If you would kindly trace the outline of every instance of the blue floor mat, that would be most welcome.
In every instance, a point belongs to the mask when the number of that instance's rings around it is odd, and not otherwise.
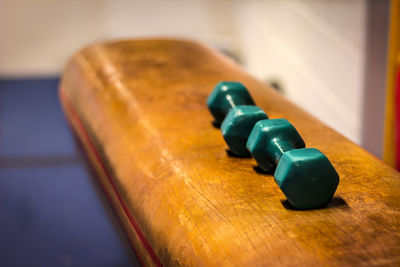
[[[95,178],[74,139],[61,111],[57,90],[59,78],[40,79],[0,79],[0,266],[139,266],[138,260],[132,251],[120,225]]]

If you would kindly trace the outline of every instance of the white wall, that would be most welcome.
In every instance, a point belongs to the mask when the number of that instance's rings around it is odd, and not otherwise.
[[[307,1],[252,1],[240,2],[237,12],[243,14],[239,17],[242,38],[246,57],[246,65],[249,71],[261,79],[265,79],[270,76],[277,77],[283,81],[289,98],[354,141],[359,142],[361,134],[361,120],[365,46],[366,20],[366,2],[362,0],[344,1],[328,1],[311,0]]]
[[[368,0],[340,0],[330,1],[310,0],[306,1],[294,0],[249,0],[245,1],[235,0],[151,0],[147,1],[131,0],[74,0],[66,1],[44,0],[1,0],[0,5],[0,76],[6,76],[59,74],[68,58],[74,51],[87,44],[108,39],[150,36],[172,36],[198,39],[231,51],[241,58],[245,68],[255,76],[262,80],[266,80],[272,77],[280,79],[289,98],[355,142],[360,143],[362,134],[364,82],[365,78],[367,18]]]
[[[77,0],[62,1],[50,0],[0,0],[0,76],[36,75],[48,75],[60,72],[67,58],[78,49],[89,43],[105,39],[105,26],[107,22],[105,18],[105,2],[96,0],[87,0],[83,1]]]
[[[195,0],[191,1],[181,0],[151,0],[147,1],[133,0],[71,0],[67,1],[45,0],[0,0],[0,76],[49,75],[60,73],[64,64],[70,55],[82,47],[95,42],[116,38],[122,38],[164,36],[192,38],[211,43],[216,43],[222,46],[235,47],[236,41],[231,38],[232,33],[236,29],[231,22],[235,20],[228,11],[233,8],[234,1]],[[224,17],[220,16],[222,11]]]

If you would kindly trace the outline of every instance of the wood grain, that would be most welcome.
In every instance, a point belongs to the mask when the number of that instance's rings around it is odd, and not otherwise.
[[[327,265],[400,265],[400,174],[392,169],[246,73],[229,60],[201,44],[179,40],[132,40],[93,45],[75,54],[66,67],[61,84],[62,103],[71,124],[84,144],[102,183],[140,257],[146,265],[190,266]],[[206,98],[217,82],[222,80],[240,81],[248,87],[257,105],[263,108],[270,118],[287,118],[298,130],[307,146],[317,148],[326,154],[338,172],[341,180],[334,198],[327,208],[308,211],[298,211],[290,209],[283,194],[275,183],[272,176],[258,173],[252,168],[257,164],[252,160],[227,156],[225,144],[220,131],[211,125],[212,118],[206,106]],[[141,239],[140,232],[154,253],[153,257]]]

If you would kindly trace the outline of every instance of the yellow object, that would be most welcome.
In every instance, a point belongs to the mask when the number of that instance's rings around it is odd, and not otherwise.
[[[398,64],[397,58],[400,53],[400,0],[392,0],[390,10],[390,18],[389,41],[389,47],[387,71],[387,80],[386,103],[385,118],[384,141],[384,146],[383,157],[384,161],[390,165],[390,166],[395,167],[396,158],[395,157],[395,123],[394,125],[395,103],[394,99],[395,95],[395,83],[396,71]]]

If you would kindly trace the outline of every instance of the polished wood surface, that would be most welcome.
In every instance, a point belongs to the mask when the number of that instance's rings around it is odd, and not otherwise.
[[[269,265],[295,266],[300,265],[400,265],[400,174],[368,153],[245,72],[232,62],[210,49],[197,43],[175,40],[133,40],[93,45],[75,54],[66,67],[61,84],[62,101],[69,120],[83,143],[105,189],[138,253],[146,265],[217,266],[246,266]],[[256,172],[253,168],[256,164],[254,160],[229,156],[220,131],[211,125],[212,118],[206,106],[206,98],[220,80],[240,81],[247,86],[257,105],[263,108],[270,118],[287,118],[298,130],[307,146],[317,148],[327,155],[339,174],[341,180],[334,198],[327,208],[299,212],[290,208],[272,176]]]

